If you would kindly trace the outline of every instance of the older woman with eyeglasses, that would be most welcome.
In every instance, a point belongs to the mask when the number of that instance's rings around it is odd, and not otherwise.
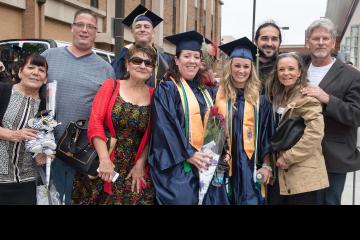
[[[127,72],[124,77],[124,81],[114,80],[106,80],[95,97],[93,104],[89,122],[88,133],[89,140],[94,146],[99,156],[100,164],[98,170],[99,174],[97,178],[90,178],[86,176],[77,175],[74,185],[73,196],[73,204],[153,204],[154,197],[152,184],[148,175],[147,158],[148,146],[148,142],[150,134],[150,115],[151,109],[150,105],[153,89],[145,84],[150,77],[154,66],[155,58],[155,53],[151,48],[134,45],[130,48],[126,57],[126,66]],[[114,149],[110,154],[107,145],[107,137],[105,134],[105,128],[109,131],[111,136],[110,145],[114,145]],[[119,176],[115,182],[112,182],[114,172],[118,172]]]

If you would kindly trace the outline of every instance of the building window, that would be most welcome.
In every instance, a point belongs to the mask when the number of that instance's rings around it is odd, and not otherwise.
[[[195,0],[195,31],[198,31],[198,0]]]
[[[176,11],[176,0],[173,0],[173,13],[172,28],[172,33],[175,34],[176,32],[176,18],[177,20]]]
[[[358,66],[358,48],[359,30],[359,26],[352,26],[351,29],[350,37],[346,37],[345,42],[345,60],[351,61],[354,65],[354,66]]]
[[[145,0],[141,0],[141,5],[145,6]]]
[[[205,37],[206,33],[206,0],[203,0],[203,22],[202,20],[203,24],[203,34]]]
[[[91,0],[90,2],[90,6],[96,8],[98,8],[99,4],[98,5],[98,0]]]
[[[214,26],[214,17],[212,14],[211,19],[211,27],[212,25],[211,30],[211,40],[215,39],[214,38],[214,30],[213,32]]]
[[[215,8],[214,4],[214,0],[212,0],[211,3],[211,40],[215,39],[214,36],[214,28],[215,30],[214,22],[215,24],[214,17],[214,6]]]

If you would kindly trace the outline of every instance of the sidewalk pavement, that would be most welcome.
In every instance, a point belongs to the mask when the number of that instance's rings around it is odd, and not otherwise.
[[[352,172],[348,173],[346,179],[344,190],[342,195],[342,199],[341,204],[344,205],[360,205],[360,171],[357,171],[355,177],[355,201],[353,204],[353,189],[354,173]]]

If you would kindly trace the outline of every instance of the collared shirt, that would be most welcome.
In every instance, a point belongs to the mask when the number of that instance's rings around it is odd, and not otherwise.
[[[326,66],[318,67],[315,66],[311,63],[308,69],[308,78],[311,84],[317,86],[319,85],[322,80],[328,72],[335,62],[335,59],[332,59],[332,62]]]

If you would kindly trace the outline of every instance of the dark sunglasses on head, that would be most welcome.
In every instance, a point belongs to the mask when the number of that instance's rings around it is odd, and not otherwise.
[[[129,62],[133,63],[135,65],[142,65],[140,64],[144,63],[146,67],[151,67],[151,69],[154,65],[152,61],[150,60],[144,59],[137,57],[133,57],[129,59]]]

